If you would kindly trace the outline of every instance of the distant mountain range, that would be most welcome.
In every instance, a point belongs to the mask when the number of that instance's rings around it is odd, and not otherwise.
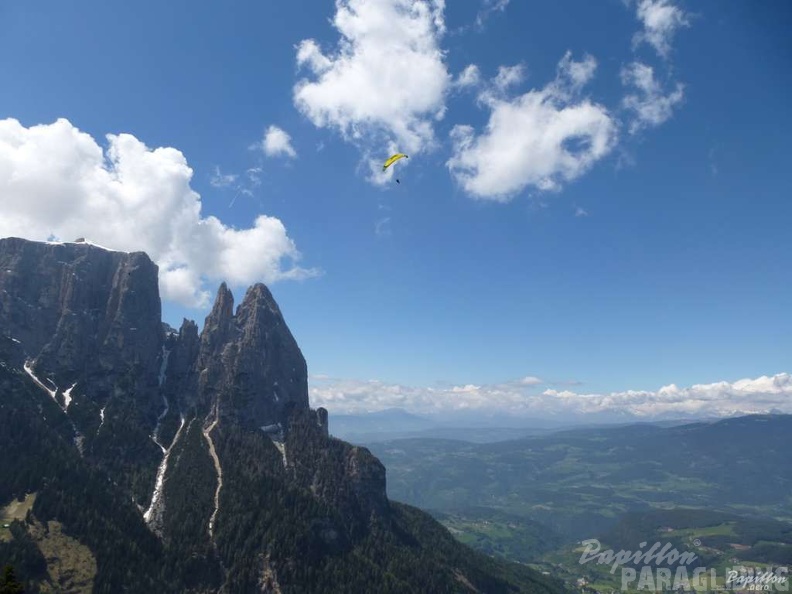
[[[438,439],[407,439],[369,444],[373,452],[386,464],[389,473],[388,492],[392,498],[445,514],[478,506],[539,522],[566,538],[579,539],[591,537],[614,525],[624,512],[684,507],[712,510],[792,521],[792,415],[757,415],[668,427],[640,424],[612,427],[578,428],[495,443],[479,444]]]
[[[788,568],[792,563],[792,415],[756,415],[677,425],[673,422],[564,429],[513,440],[485,443],[424,437],[370,443],[371,450],[388,466],[388,496],[430,510],[460,541],[492,555],[527,564],[589,594],[622,590],[621,572],[610,573],[611,565],[581,564],[582,539],[598,539],[603,550],[636,550],[644,543],[671,543],[677,550],[693,552],[697,557],[689,572],[699,568],[716,572],[720,580],[710,586],[729,590],[723,579],[734,566]]]
[[[572,417],[563,419],[531,418],[500,413],[494,414],[474,414],[467,412],[447,412],[430,415],[420,415],[411,413],[399,408],[393,408],[375,412],[355,414],[330,414],[329,432],[334,436],[355,443],[365,444],[411,438],[438,438],[483,443],[514,440],[523,437],[544,435],[557,431],[574,429],[616,427],[639,424],[647,424],[657,427],[671,427],[696,422],[716,422],[719,418],[681,418],[644,421],[629,415],[619,415],[615,420],[613,415],[602,416]]]

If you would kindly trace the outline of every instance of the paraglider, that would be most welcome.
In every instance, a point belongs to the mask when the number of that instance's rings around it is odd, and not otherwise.
[[[386,171],[388,167],[389,167],[393,164],[399,160],[403,158],[409,158],[408,155],[401,153],[396,153],[390,157],[384,162],[382,172]],[[398,177],[395,181],[400,184]]]

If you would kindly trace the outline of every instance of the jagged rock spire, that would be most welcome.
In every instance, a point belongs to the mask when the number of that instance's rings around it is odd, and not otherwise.
[[[284,423],[290,409],[308,409],[307,367],[301,352],[286,324],[279,308],[267,287],[259,283],[249,288],[235,314],[233,310],[234,298],[226,283],[221,283],[211,312],[207,317],[200,339],[200,346],[193,368],[197,378],[195,405],[202,410],[211,410],[216,404],[221,417],[231,417],[245,425],[258,427]]]

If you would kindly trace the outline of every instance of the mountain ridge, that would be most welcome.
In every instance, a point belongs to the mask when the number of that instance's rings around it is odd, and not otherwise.
[[[176,334],[162,324],[156,265],[142,252],[109,252],[91,244],[45,244],[13,238],[0,240],[0,449],[15,458],[0,484],[0,504],[36,492],[30,522],[55,521],[96,556],[95,592],[404,592],[559,592],[558,584],[524,567],[500,563],[463,548],[425,513],[387,500],[385,468],[369,450],[329,437],[327,411],[309,407],[306,364],[274,298],[262,283],[251,286],[234,312],[234,297],[224,282],[200,333],[195,322],[185,320]],[[47,583],[48,575],[34,562],[22,574],[32,592]],[[19,538],[0,545],[0,563],[30,549]],[[20,522],[15,533],[23,536],[26,523]]]

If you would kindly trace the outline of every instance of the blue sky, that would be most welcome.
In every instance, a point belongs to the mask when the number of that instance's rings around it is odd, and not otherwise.
[[[176,326],[183,316],[202,320],[219,281],[228,280],[239,300],[251,282],[268,282],[309,363],[313,400],[339,412],[399,406],[418,411],[497,408],[534,414],[571,400],[643,414],[710,411],[715,400],[745,410],[788,407],[790,394],[792,177],[789,171],[792,7],[784,2],[632,0],[546,2],[391,0],[184,2],[11,2],[0,5],[0,209],[0,234],[40,239],[85,236],[117,250],[145,249],[161,264],[164,318]],[[412,156],[396,170],[401,183],[377,173],[378,163],[398,148]],[[664,406],[660,388],[672,384],[697,404]]]

